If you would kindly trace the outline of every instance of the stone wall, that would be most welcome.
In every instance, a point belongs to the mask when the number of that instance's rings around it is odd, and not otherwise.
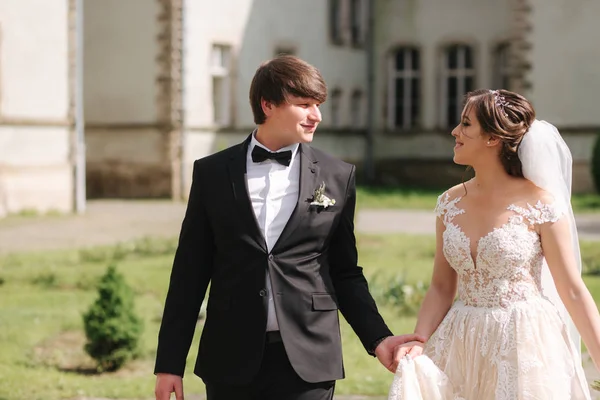
[[[114,127],[90,127],[86,128],[87,158],[87,194],[89,198],[110,197],[139,198],[167,198],[171,196],[171,175],[170,164],[165,157],[165,135],[161,130],[154,126],[139,127],[112,126]]]
[[[86,78],[84,83],[86,122],[87,162],[87,192],[89,197],[181,198],[181,185],[182,57],[182,22],[183,0],[86,0],[85,67]],[[140,22],[131,25],[132,20]]]
[[[68,212],[72,210],[74,186],[71,155],[69,74],[70,67],[67,55],[71,50],[69,31],[69,3],[63,0],[0,0],[0,217],[10,213],[19,213],[25,211],[47,212],[51,211]]]

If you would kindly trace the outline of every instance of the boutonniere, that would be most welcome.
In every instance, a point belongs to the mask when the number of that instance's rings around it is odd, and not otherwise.
[[[319,206],[325,208],[335,205],[336,202],[335,199],[331,199],[324,194],[326,186],[324,182],[315,190],[313,196],[312,201],[309,205]]]

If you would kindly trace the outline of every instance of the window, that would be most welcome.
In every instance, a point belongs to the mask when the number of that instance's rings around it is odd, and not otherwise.
[[[342,21],[342,0],[329,0],[329,23],[330,37],[334,44],[343,44]]]
[[[452,45],[445,48],[442,59],[441,78],[442,107],[441,108],[441,125],[445,127],[451,127],[455,126],[459,123],[461,114],[464,96],[466,93],[474,89],[475,70],[474,68],[473,51],[471,47],[466,45]]]
[[[231,82],[230,72],[231,68],[231,47],[223,45],[213,45],[210,63],[210,69],[212,78],[213,114],[213,122],[219,125],[226,126],[231,124],[230,108]]]
[[[367,34],[368,18],[368,2],[373,0],[328,0],[328,23],[329,35],[333,43],[337,45],[343,45],[349,43],[355,47],[359,47],[365,44]]]
[[[392,53],[389,59],[388,110],[388,127],[391,129],[410,129],[415,127],[419,124],[421,95],[420,90],[420,54],[418,49],[411,47],[403,47]]]
[[[289,46],[290,47],[283,46],[279,46],[275,48],[274,56],[285,55],[295,55],[296,53],[295,49],[293,47]]]
[[[510,85],[509,55],[510,47],[508,43],[502,43],[495,48],[494,55],[493,85],[494,89],[509,89]]]
[[[353,46],[360,46],[364,44],[366,36],[367,15],[366,4],[364,0],[350,0],[350,32],[351,42]]]
[[[360,129],[364,127],[364,117],[363,95],[361,90],[357,89],[352,92],[351,99],[351,123],[353,129]]]
[[[341,90],[336,88],[332,91],[331,96],[330,102],[331,106],[331,126],[335,127],[339,127],[341,125],[340,110],[340,106],[342,94]]]

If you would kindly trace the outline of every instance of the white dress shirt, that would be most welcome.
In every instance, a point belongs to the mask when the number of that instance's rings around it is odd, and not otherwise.
[[[299,144],[295,144],[278,150],[277,152],[291,150],[292,154],[290,165],[286,167],[273,160],[269,160],[259,163],[253,162],[251,155],[255,145],[268,149],[256,140],[254,132],[248,148],[246,165],[247,169],[247,184],[249,196],[258,225],[266,242],[267,249],[270,253],[281,234],[297,204],[299,193],[300,162],[297,156]],[[279,329],[275,311],[272,288],[268,269],[265,282],[268,294],[268,308],[267,331],[275,331]]]

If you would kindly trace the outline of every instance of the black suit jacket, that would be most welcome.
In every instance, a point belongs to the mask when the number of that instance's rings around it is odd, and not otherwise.
[[[300,192],[297,204],[279,239],[269,253],[253,212],[246,185],[246,159],[250,138],[243,143],[196,161],[188,204],[173,265],[159,337],[155,373],[169,373],[183,376],[187,356],[198,318],[199,310],[210,281],[207,313],[194,372],[206,381],[233,384],[249,383],[259,371],[264,348],[267,317],[266,270],[270,271],[275,308],[281,335],[291,364],[299,376],[307,382],[338,380],[344,377],[338,312],[338,308],[368,350],[377,339],[392,334],[377,311],[361,268],[357,264],[357,252],[354,233],[355,193],[355,167],[306,145],[300,144]],[[336,200],[336,204],[325,209],[309,205],[315,190],[323,181],[326,185],[325,195]]]

